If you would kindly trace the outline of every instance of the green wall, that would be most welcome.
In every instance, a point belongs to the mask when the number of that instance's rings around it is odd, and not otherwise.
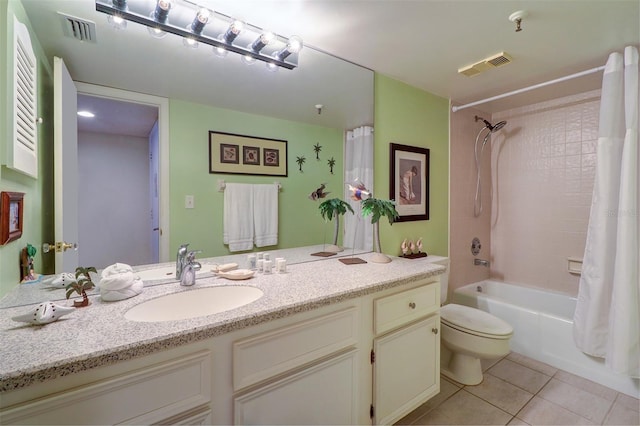
[[[53,133],[52,120],[52,75],[51,68],[34,33],[20,1],[16,0],[0,1],[0,61],[3,65],[0,70],[0,146],[0,191],[24,192],[23,234],[20,238],[0,247],[0,297],[18,284],[20,278],[19,257],[21,249],[31,242],[38,250],[35,260],[36,272],[52,272],[53,264],[53,256],[41,256],[41,242],[53,242],[53,200],[52,196],[53,186],[52,137]],[[6,167],[7,144],[12,140],[12,130],[8,107],[11,97],[10,93],[13,59],[12,54],[13,20],[14,15],[29,28],[32,43],[38,62],[38,116],[43,118],[43,124],[38,126],[39,178],[35,179]]]
[[[400,245],[405,238],[413,240],[422,237],[425,251],[430,254],[447,256],[449,245],[448,231],[449,205],[448,195],[449,169],[449,101],[380,74],[376,74],[374,98],[375,106],[375,128],[374,175],[376,198],[388,198],[389,190],[389,143],[395,143],[428,148],[430,156],[429,191],[429,220],[423,221],[401,222],[390,225],[386,219],[380,220],[380,235],[382,251],[391,255],[401,255]]]
[[[223,192],[218,191],[216,182],[220,179],[235,183],[255,183],[259,184],[280,182],[282,186],[279,196],[279,245],[258,250],[326,243],[331,243],[333,236],[333,223],[325,224],[319,213],[318,207],[321,201],[312,201],[307,196],[321,184],[326,183],[326,190],[332,193],[326,198],[343,197],[343,130],[316,126],[191,103],[172,99],[170,105],[170,247],[175,249],[182,243],[190,243],[190,248],[203,251],[198,257],[218,256],[230,253],[222,241],[223,223]],[[288,141],[288,177],[217,174],[209,174],[208,149],[208,134],[209,130]],[[195,195],[195,209],[185,209],[185,195]],[[304,155],[306,160],[300,173],[296,158]],[[332,156],[336,161],[332,175],[327,162]],[[313,146],[317,143],[322,147],[317,161]]]

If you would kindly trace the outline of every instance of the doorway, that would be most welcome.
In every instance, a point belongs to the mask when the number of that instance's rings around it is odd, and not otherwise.
[[[168,100],[162,98],[81,83],[76,83],[78,90],[78,111],[87,110],[96,115],[92,118],[78,117],[78,222],[79,264],[103,268],[117,262],[136,265],[168,261],[168,207],[168,189]]]

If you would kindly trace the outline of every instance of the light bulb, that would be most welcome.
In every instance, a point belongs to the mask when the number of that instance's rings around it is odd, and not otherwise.
[[[160,39],[164,38],[167,34],[167,33],[159,28],[155,27],[147,27],[148,31],[151,36],[155,38]]]
[[[222,41],[227,44],[231,44],[236,37],[240,34],[244,27],[244,22],[239,20],[234,20],[229,26],[225,33],[220,35],[219,38]]]
[[[108,23],[115,29],[117,30],[121,30],[126,29],[127,25],[127,21],[121,17],[117,15],[109,15],[107,18]]]
[[[187,28],[187,30],[199,35],[203,32],[204,26],[208,23],[210,15],[211,15],[211,11],[205,8],[203,8],[198,11],[192,23]]]
[[[255,63],[256,59],[249,55],[243,55],[242,54],[241,59],[246,65],[252,65]]]
[[[183,44],[185,47],[192,48],[194,49],[198,47],[198,41],[191,37],[184,37],[183,40]]]
[[[273,72],[277,72],[278,68],[278,66],[274,63],[270,62],[266,62],[266,66],[268,71]]]
[[[166,23],[168,19],[169,12],[172,6],[171,0],[158,0],[154,11],[151,17],[158,22],[162,23]]]
[[[217,57],[223,58],[227,56],[228,55],[228,51],[222,47],[215,47],[214,45],[213,49],[214,53]]]
[[[268,31],[264,31],[249,47],[250,49],[257,53],[270,43],[275,39],[275,33]]]
[[[286,58],[292,54],[297,53],[302,49],[303,45],[302,39],[298,36],[292,36],[289,40],[287,44],[283,49],[279,51],[274,54],[274,58],[278,59],[278,60],[282,61]]]

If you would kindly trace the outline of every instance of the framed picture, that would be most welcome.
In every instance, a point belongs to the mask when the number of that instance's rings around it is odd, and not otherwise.
[[[220,132],[209,131],[209,173],[258,175],[273,176],[288,176],[287,157],[287,141],[283,140],[271,139]]]
[[[23,201],[24,193],[12,192],[2,192],[0,195],[0,245],[3,245],[9,242],[17,239],[21,237],[23,229]]]
[[[395,220],[399,222],[406,221],[429,220],[429,149],[405,145],[390,143],[390,199],[395,200],[399,218]]]

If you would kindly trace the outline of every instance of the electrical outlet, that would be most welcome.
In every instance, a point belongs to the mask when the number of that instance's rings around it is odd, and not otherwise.
[[[190,209],[196,208],[195,207],[195,203],[194,196],[192,195],[186,195],[185,198],[185,208]]]

